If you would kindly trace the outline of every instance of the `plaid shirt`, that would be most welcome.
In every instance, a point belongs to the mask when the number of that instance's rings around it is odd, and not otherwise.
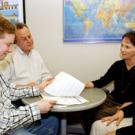
[[[39,91],[34,87],[30,89],[22,88],[17,89],[8,83],[2,74],[0,74],[0,135],[5,134],[3,133],[9,132],[9,131],[22,126],[26,124],[31,123],[41,118],[40,111],[38,108],[37,104],[35,103],[25,106],[20,106],[20,107],[16,109],[14,105],[10,102],[24,97],[36,96],[39,95]]]

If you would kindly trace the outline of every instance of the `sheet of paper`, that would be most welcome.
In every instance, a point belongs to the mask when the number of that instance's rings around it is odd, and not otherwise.
[[[50,96],[42,95],[43,99],[50,100],[55,100],[57,105],[69,105],[82,104],[89,101],[87,101],[87,100],[80,96],[74,97],[54,97]]]
[[[79,96],[80,94],[83,90],[85,86],[86,85],[74,77],[64,72],[61,72],[57,75],[56,76],[52,83],[49,85],[44,89],[46,93],[47,93],[54,96],[64,96],[68,97],[70,96],[74,97],[75,96]]]
[[[78,97],[61,97],[57,100],[56,104],[67,105],[73,105],[78,104],[82,104],[89,101],[87,101],[87,100],[80,96],[76,96]]]

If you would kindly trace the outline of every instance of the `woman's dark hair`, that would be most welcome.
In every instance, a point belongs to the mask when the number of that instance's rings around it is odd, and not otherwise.
[[[135,47],[135,31],[130,31],[126,33],[122,36],[122,39],[126,37],[130,40],[130,41]]]

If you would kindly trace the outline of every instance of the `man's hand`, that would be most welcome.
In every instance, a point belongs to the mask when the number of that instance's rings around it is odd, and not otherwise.
[[[53,83],[51,82],[55,79],[53,78],[47,78],[49,79],[45,80],[38,85],[39,90],[43,90],[45,87],[51,83]]]
[[[124,117],[124,112],[122,110],[118,110],[114,115],[102,118],[102,120],[101,118],[102,122],[107,122],[107,126],[110,125],[113,121],[117,121],[116,122],[117,127],[123,119]]]
[[[16,88],[30,88],[34,86],[35,85],[37,84],[33,81],[34,82],[30,82],[26,84],[16,84]]]
[[[56,103],[56,101],[54,100],[41,100],[37,102],[39,109],[41,113],[48,113],[51,109]]]

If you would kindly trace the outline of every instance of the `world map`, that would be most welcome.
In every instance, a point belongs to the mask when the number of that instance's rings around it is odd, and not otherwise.
[[[135,0],[64,0],[64,41],[67,42],[114,42],[118,42],[121,40],[121,36],[126,32],[131,30],[135,30]]]

